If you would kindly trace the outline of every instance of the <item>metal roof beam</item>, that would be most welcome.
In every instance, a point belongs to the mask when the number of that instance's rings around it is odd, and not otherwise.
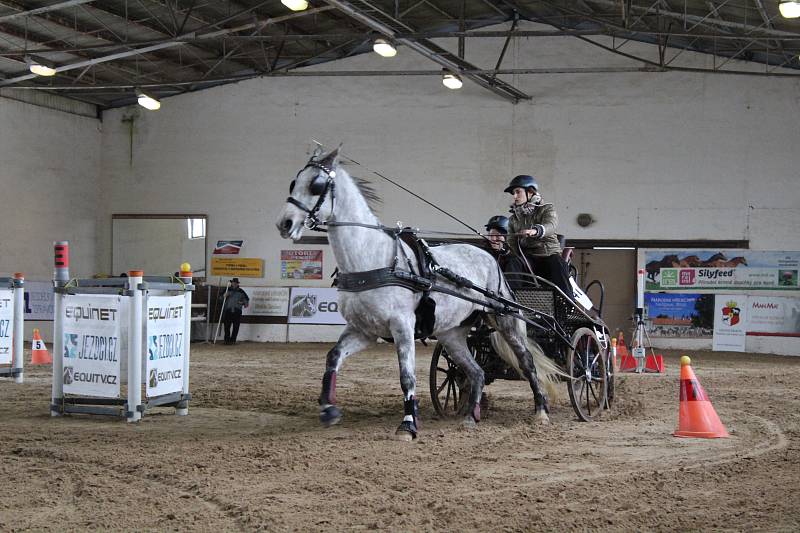
[[[466,38],[494,38],[523,37],[593,36],[638,35],[657,37],[681,37],[727,41],[744,39],[741,35],[730,33],[698,33],[670,32],[647,30],[618,30],[612,27],[604,29],[575,30],[566,28],[549,30],[516,30],[512,33],[505,30],[447,31],[422,31],[411,33],[397,33],[396,38],[421,39],[456,38],[462,36]],[[253,35],[240,36],[236,35],[225,36],[225,40],[236,41],[242,40],[251,41],[288,41],[321,40],[331,41],[340,40],[364,39],[370,36],[369,30],[360,32],[344,33]],[[0,57],[22,56],[30,53],[39,54],[54,52],[72,53],[120,47],[119,43],[70,48],[19,49],[0,51]],[[784,42],[800,42],[800,34],[793,36],[785,36],[781,37],[753,35],[753,39],[761,38]],[[131,47],[146,46],[162,42],[162,40],[149,40],[145,41],[127,42],[126,45]],[[195,42],[208,39],[201,35],[191,38],[184,38],[184,42]]]
[[[117,48],[131,48],[136,45],[126,42],[127,36],[121,36],[96,15],[100,8],[80,5],[83,13],[93,18],[102,28],[93,27],[91,28],[82,23],[78,23],[77,16],[73,22],[56,13],[37,14],[33,20],[37,21],[44,30],[56,36],[57,30],[44,26],[39,18],[59,28],[69,30],[73,34],[59,37],[39,39],[39,44],[50,45],[53,41],[63,42],[70,45],[75,43],[66,40],[77,32],[87,38],[106,42],[108,47]],[[93,48],[87,47],[82,50],[76,48],[72,49],[61,47],[52,49],[52,52],[69,53],[82,56],[81,52],[89,51]],[[0,0],[0,4],[16,9],[20,9],[20,4],[13,0]],[[102,11],[103,15],[121,18],[127,24],[139,24],[128,19],[106,11]],[[165,58],[180,68],[186,66],[170,58]],[[30,53],[42,54],[42,50],[29,50]],[[203,58],[193,54],[200,62],[204,62]],[[141,26],[150,31],[158,31],[145,26]],[[202,72],[202,69],[191,67],[197,70]]]
[[[749,32],[761,28],[763,25],[758,26],[730,21],[721,18],[717,19],[712,18],[669,11],[660,11],[659,14],[665,16],[694,23],[707,24],[748,31]],[[800,34],[776,29],[767,29],[762,31],[761,36],[778,36],[795,37],[800,36]],[[594,4],[601,5],[608,8],[614,8],[618,7],[618,3],[614,0],[588,0]],[[647,12],[648,8],[635,5],[631,5],[632,10]],[[746,34],[739,34],[743,38],[751,38]]]
[[[6,15],[0,16],[0,22],[2,22],[16,18],[43,14],[48,12],[67,8],[88,3],[95,0],[71,0],[67,1],[61,2],[39,8],[28,10],[19,11],[19,12]]]
[[[189,33],[155,44],[141,48],[110,54],[87,60],[56,67],[56,72],[63,72],[98,64],[109,62],[118,59],[139,55],[158,50],[184,45],[183,37],[194,37],[196,32]],[[279,17],[272,18],[262,22],[245,24],[230,28],[208,32],[204,34],[208,37],[217,37],[244,30],[281,22],[286,20],[324,11],[331,7],[321,7]],[[0,81],[0,87],[12,85],[17,82],[35,78],[35,74],[27,74]]]
[[[338,0],[324,0],[330,5],[378,32],[402,44],[457,74],[464,70],[474,69],[475,67],[467,62],[451,56],[447,51],[426,40],[414,40],[406,38],[397,38],[397,30],[371,15],[367,14],[353,6],[350,2]],[[515,103],[522,99],[530,99],[531,97],[507,83],[494,77],[481,74],[466,73],[464,76],[481,86]],[[395,19],[390,15],[378,10],[372,6],[375,12],[380,13],[381,17],[407,31],[414,31],[411,27]]]

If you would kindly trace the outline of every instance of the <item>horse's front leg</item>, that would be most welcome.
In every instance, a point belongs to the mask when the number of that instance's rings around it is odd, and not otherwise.
[[[398,357],[401,387],[404,395],[404,417],[395,434],[399,440],[410,441],[416,438],[420,423],[419,417],[418,404],[415,391],[416,387],[415,368],[415,351],[413,323],[403,323],[391,328]]]
[[[329,426],[337,424],[341,421],[342,413],[336,406],[336,378],[342,364],[347,357],[362,350],[371,344],[375,340],[348,325],[342,333],[337,343],[328,353],[326,359],[326,368],[322,382],[322,391],[319,399],[320,411],[320,420],[324,426]]]

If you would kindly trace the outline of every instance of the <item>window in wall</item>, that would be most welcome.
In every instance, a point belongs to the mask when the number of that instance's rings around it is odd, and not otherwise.
[[[187,218],[188,230],[188,235],[189,239],[198,239],[206,237],[206,218]]]

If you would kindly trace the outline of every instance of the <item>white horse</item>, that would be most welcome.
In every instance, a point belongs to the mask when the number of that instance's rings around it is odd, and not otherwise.
[[[416,272],[410,261],[396,259],[398,255],[413,258],[413,252],[382,226],[366,201],[377,198],[364,181],[354,179],[339,165],[337,149],[323,155],[319,148],[290,185],[290,195],[276,222],[281,237],[298,240],[305,229],[323,219],[328,225],[328,237],[341,274],[361,273],[396,266],[397,271]],[[401,386],[404,396],[404,417],[395,434],[402,440],[412,440],[417,436],[418,418],[415,375],[415,313],[423,293],[401,286],[381,286],[360,292],[339,292],[339,309],[347,324],[336,345],[328,352],[320,399],[320,421],[326,425],[339,424],[342,414],[335,404],[336,377],[347,357],[366,348],[381,338],[391,337],[394,341],[399,361]],[[499,351],[529,382],[535,401],[534,421],[548,423],[548,401],[537,375],[536,365],[548,371],[556,368],[537,346],[529,352],[525,323],[508,314],[495,315],[478,292],[457,285],[439,277],[436,284],[475,301],[435,291],[429,293],[435,304],[435,321],[432,333],[469,377],[471,388],[464,414],[464,424],[472,428],[480,419],[480,401],[484,384],[484,373],[471,355],[465,340],[476,316],[486,315],[511,349]],[[490,288],[505,298],[513,298],[496,261],[485,251],[466,243],[431,247],[431,253],[436,262],[481,287]]]

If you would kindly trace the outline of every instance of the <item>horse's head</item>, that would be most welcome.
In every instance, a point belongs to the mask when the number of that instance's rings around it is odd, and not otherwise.
[[[296,241],[301,237],[304,229],[314,227],[319,221],[318,216],[320,212],[327,212],[327,219],[332,215],[334,198],[334,180],[336,173],[334,169],[338,163],[338,147],[323,156],[321,149],[317,148],[309,161],[297,174],[290,186],[290,194],[276,224],[281,236]]]

